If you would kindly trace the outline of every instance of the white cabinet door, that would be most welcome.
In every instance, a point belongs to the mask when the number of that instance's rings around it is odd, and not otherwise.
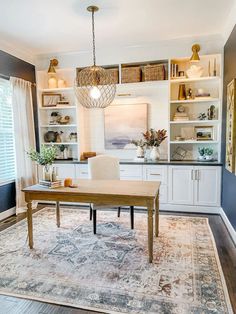
[[[70,177],[68,178],[76,179],[75,169],[75,165],[73,164],[61,164],[57,163],[57,164],[52,165],[56,167],[57,167],[58,171],[58,175],[60,179],[64,179]]]
[[[191,166],[169,166],[169,170],[168,179],[169,184],[168,189],[168,193],[169,203],[173,204],[192,205],[193,205],[194,198],[194,194],[193,167]]]
[[[195,177],[194,184],[194,203],[195,205],[204,206],[220,206],[221,188],[221,167],[207,166],[201,166],[203,167],[197,166],[199,167],[194,167],[194,179]]]

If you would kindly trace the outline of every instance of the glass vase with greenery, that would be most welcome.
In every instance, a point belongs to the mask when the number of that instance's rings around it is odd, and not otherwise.
[[[49,181],[51,181],[51,167],[50,167],[55,159],[57,154],[57,149],[56,147],[52,145],[50,146],[42,145],[39,153],[37,150],[32,149],[28,152],[27,153],[30,159],[38,164],[43,166],[43,179]]]

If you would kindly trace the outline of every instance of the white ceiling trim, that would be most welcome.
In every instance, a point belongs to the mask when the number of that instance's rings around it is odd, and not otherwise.
[[[35,56],[30,51],[22,49],[21,47],[14,45],[2,39],[0,39],[0,50],[1,50],[27,62],[33,65],[35,65],[36,61]]]

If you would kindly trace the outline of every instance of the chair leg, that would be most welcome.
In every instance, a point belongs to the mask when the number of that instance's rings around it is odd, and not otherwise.
[[[117,216],[120,217],[121,207],[118,207],[118,209]]]
[[[131,225],[131,229],[134,229],[134,206],[130,206],[130,217]]]
[[[93,215],[93,233],[96,234],[96,210],[94,210],[92,211]]]
[[[90,203],[90,220],[92,220],[92,205]]]

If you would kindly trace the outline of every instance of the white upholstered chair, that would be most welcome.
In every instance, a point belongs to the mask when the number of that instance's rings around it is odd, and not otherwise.
[[[89,178],[91,179],[104,180],[119,180],[120,178],[120,172],[119,159],[115,157],[106,155],[98,155],[100,156],[93,157],[88,159]],[[96,212],[98,209],[102,209],[111,208],[111,206],[107,205],[101,205],[91,204],[90,207],[90,220],[93,219],[93,231],[95,235],[96,233]],[[130,207],[131,229],[133,229],[134,225],[134,208],[135,207],[131,206]],[[118,204],[118,217],[120,217],[120,207]]]

